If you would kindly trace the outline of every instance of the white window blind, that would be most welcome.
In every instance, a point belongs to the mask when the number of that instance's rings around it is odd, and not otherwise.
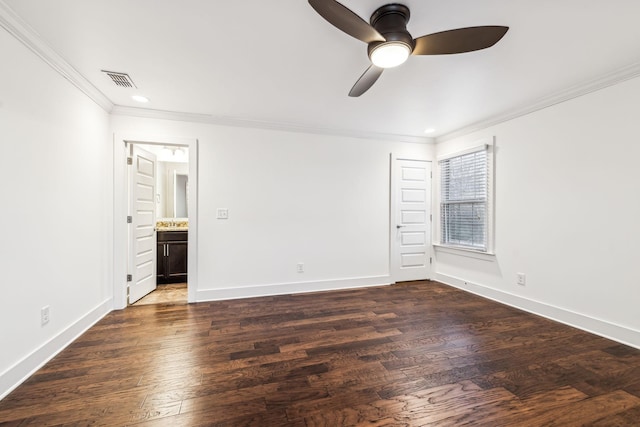
[[[489,186],[488,155],[486,147],[480,150],[451,157],[439,161],[441,180],[440,209],[441,245],[458,246],[481,251],[487,251],[488,233],[488,190]]]

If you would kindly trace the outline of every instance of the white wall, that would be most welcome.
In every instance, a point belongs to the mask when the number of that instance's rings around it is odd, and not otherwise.
[[[389,153],[425,159],[432,158],[432,145],[371,140],[293,132],[241,128],[117,116],[112,116],[112,126],[117,140],[133,134],[137,140],[152,141],[169,137],[194,138],[199,140],[198,261],[198,300],[239,297],[389,283]],[[216,208],[229,208],[229,220],[216,220]],[[304,262],[305,273],[297,273],[295,265]]]
[[[483,260],[437,251],[435,267],[440,280],[640,347],[640,245],[640,169],[637,163],[640,156],[640,120],[640,77],[468,135],[437,144],[437,154],[451,153],[472,145],[481,138],[496,136],[496,196],[495,259]],[[526,287],[516,285],[517,272],[526,273]]]
[[[3,57],[0,72],[0,183],[2,245],[0,295],[0,398],[48,358],[109,310],[112,292],[109,236],[112,229],[112,207],[111,144],[108,138],[108,115],[62,77],[5,31],[0,28],[0,51]],[[46,305],[50,305],[50,322],[44,326],[40,325],[40,309]]]

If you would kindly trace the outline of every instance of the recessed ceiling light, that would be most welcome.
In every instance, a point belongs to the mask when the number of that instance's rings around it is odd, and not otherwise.
[[[134,95],[133,94],[132,99],[138,102],[145,103],[149,101],[149,99],[143,96],[139,95]]]
[[[433,128],[428,128],[426,129],[425,129],[424,133],[429,134],[435,132],[435,129]]]

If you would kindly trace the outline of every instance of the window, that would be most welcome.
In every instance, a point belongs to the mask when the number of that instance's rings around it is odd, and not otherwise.
[[[440,244],[448,246],[452,246],[487,252],[489,251],[489,223],[490,212],[489,187],[490,177],[488,144],[477,148],[439,160],[440,178]]]

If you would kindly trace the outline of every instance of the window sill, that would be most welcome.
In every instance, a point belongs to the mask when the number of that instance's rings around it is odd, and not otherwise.
[[[455,255],[467,257],[481,260],[485,261],[494,262],[496,257],[496,254],[492,252],[483,252],[476,250],[459,247],[448,246],[444,245],[437,244],[433,244],[434,249],[438,252],[447,253]]]

